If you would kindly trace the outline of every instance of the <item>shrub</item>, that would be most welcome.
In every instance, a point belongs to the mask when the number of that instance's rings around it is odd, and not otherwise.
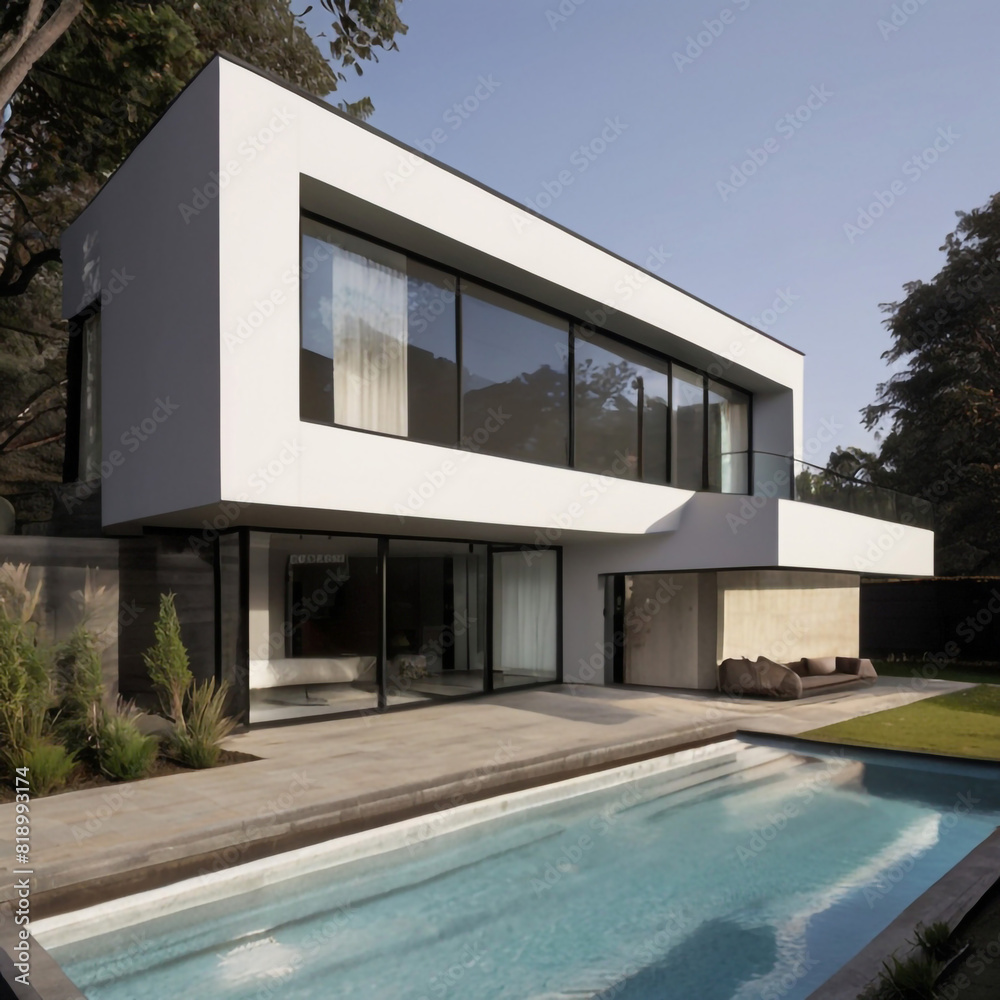
[[[43,738],[30,738],[27,745],[11,762],[16,767],[27,766],[30,793],[36,796],[44,796],[64,786],[74,770],[77,763],[74,755],[63,746],[49,739]]]
[[[938,996],[935,985],[941,970],[941,964],[919,951],[902,961],[894,955],[890,957],[891,965],[884,963],[874,995],[878,1000],[934,1000]]]
[[[235,728],[236,722],[225,715],[226,699],[229,686],[224,682],[217,687],[214,678],[201,684],[192,684],[183,726],[176,729],[171,740],[171,752],[180,763],[193,768],[205,768],[214,766],[218,759],[221,741]]]
[[[106,711],[104,705],[105,689],[103,681],[101,660],[94,635],[81,624],[57,650],[56,665],[61,691],[59,728],[69,747],[96,766],[99,762],[101,737],[106,721]]]
[[[915,930],[915,939],[913,943],[919,946],[927,956],[940,962],[946,962],[955,952],[955,944],[952,940],[952,932],[946,921],[938,921],[926,926],[918,924]]]
[[[157,691],[163,710],[179,731],[184,728],[184,703],[185,695],[193,681],[187,652],[181,638],[180,625],[175,606],[173,592],[161,595],[158,619],[154,626],[155,643],[143,656],[151,680]]]
[[[120,702],[115,711],[105,713],[100,737],[99,764],[102,771],[112,780],[130,780],[145,777],[151,769],[159,748],[157,737],[143,735],[138,728],[134,707]]]
[[[41,585],[32,590],[27,587],[28,566],[24,564],[14,567],[6,562],[0,566],[0,745],[4,745],[4,757],[7,763],[21,760],[34,744],[51,729],[49,715],[53,700],[53,691],[50,679],[46,652],[37,642],[36,625],[31,619],[37,606]]]

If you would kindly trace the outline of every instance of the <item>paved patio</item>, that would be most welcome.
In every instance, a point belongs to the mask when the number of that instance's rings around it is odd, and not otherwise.
[[[402,818],[437,811],[482,797],[742,731],[792,734],[969,686],[934,680],[916,689],[910,680],[883,678],[873,687],[782,703],[713,695],[574,686],[508,692],[485,698],[366,718],[344,719],[251,731],[230,737],[226,746],[261,757],[258,761],[54,796],[31,804],[31,859],[35,877],[31,913],[35,918]],[[12,897],[14,805],[0,805],[0,900]]]

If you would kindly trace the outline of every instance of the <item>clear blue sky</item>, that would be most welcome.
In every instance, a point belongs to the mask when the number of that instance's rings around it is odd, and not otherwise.
[[[730,0],[513,0],[509,2],[406,0],[400,8],[410,33],[359,80],[350,79],[336,97],[372,96],[376,109],[372,124],[407,144],[432,143],[434,156],[516,200],[533,202],[565,170],[574,178],[543,214],[639,264],[658,246],[671,254],[660,272],[672,282],[806,352],[806,437],[829,421],[838,426],[833,444],[873,446],[858,416],[888,372],[879,354],[889,345],[878,303],[901,299],[903,282],[933,276],[944,259],[938,249],[956,221],[954,212],[980,206],[1000,185],[999,6],[986,0]],[[852,241],[844,230],[880,192],[891,192],[896,181],[894,204]],[[627,127],[585,168],[577,150],[601,135],[609,118]],[[473,95],[482,77],[495,87],[474,112],[459,118],[452,107]],[[769,149],[767,160],[738,187],[731,183],[733,168]],[[782,315],[765,313],[782,290],[792,302]],[[812,96],[813,107],[794,124],[786,120]],[[436,128],[447,138],[433,143]]]

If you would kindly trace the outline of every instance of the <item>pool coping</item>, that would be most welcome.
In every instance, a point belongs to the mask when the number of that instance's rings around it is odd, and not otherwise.
[[[460,804],[474,803],[522,791],[739,738],[733,726],[722,724],[717,731],[700,738],[677,742],[673,736],[654,737],[623,745],[581,748],[571,753],[556,753],[498,766],[493,774],[480,776],[471,788],[468,772],[455,772],[433,786],[416,789],[408,785],[379,791],[368,798],[322,810],[303,810],[287,817],[282,829],[239,844],[239,859],[230,863],[221,856],[231,842],[232,830],[219,831],[219,843],[208,837],[202,850],[32,892],[32,916],[36,920],[162,887],[216,870],[232,868],[261,859],[422,816],[435,816]],[[0,926],[3,912],[10,901],[0,902]]]
[[[928,925],[939,920],[946,921],[953,931],[993,886],[1000,883],[1000,827],[998,827],[897,916],[891,923],[818,988],[807,996],[806,1000],[857,1000],[859,994],[877,978],[883,964],[893,954],[904,958],[918,949],[912,940],[917,924]],[[934,752],[834,742],[760,731],[738,731],[737,737],[751,744],[809,753],[861,752],[885,760],[902,758],[917,761],[957,763],[975,770],[998,770],[1000,761],[943,754]]]
[[[928,925],[939,920],[946,921],[953,931],[990,889],[1000,881],[1000,828],[998,828],[912,903],[878,935],[854,956],[820,987],[809,995],[805,1000],[857,1000],[858,995],[878,976],[884,962],[893,954],[903,959],[918,949],[911,939],[918,924]]]

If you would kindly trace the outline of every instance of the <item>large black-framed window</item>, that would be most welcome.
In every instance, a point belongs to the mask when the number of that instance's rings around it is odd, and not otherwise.
[[[303,212],[301,258],[300,418],[304,420],[616,477],[698,491],[748,493],[753,395],[698,369],[604,331],[599,333],[568,316]]]
[[[516,299],[463,279],[461,283],[462,403],[463,445],[489,454],[542,464],[567,466],[569,462],[570,412],[569,389],[569,323],[543,310],[525,304]]]
[[[670,386],[669,363],[599,335],[576,334],[574,342],[574,467],[589,472],[658,484],[668,484]]]
[[[454,447],[459,443],[458,413],[454,401],[458,393],[457,334],[457,279],[451,274],[347,232],[303,216],[301,254],[300,416],[304,420],[353,428]]]

